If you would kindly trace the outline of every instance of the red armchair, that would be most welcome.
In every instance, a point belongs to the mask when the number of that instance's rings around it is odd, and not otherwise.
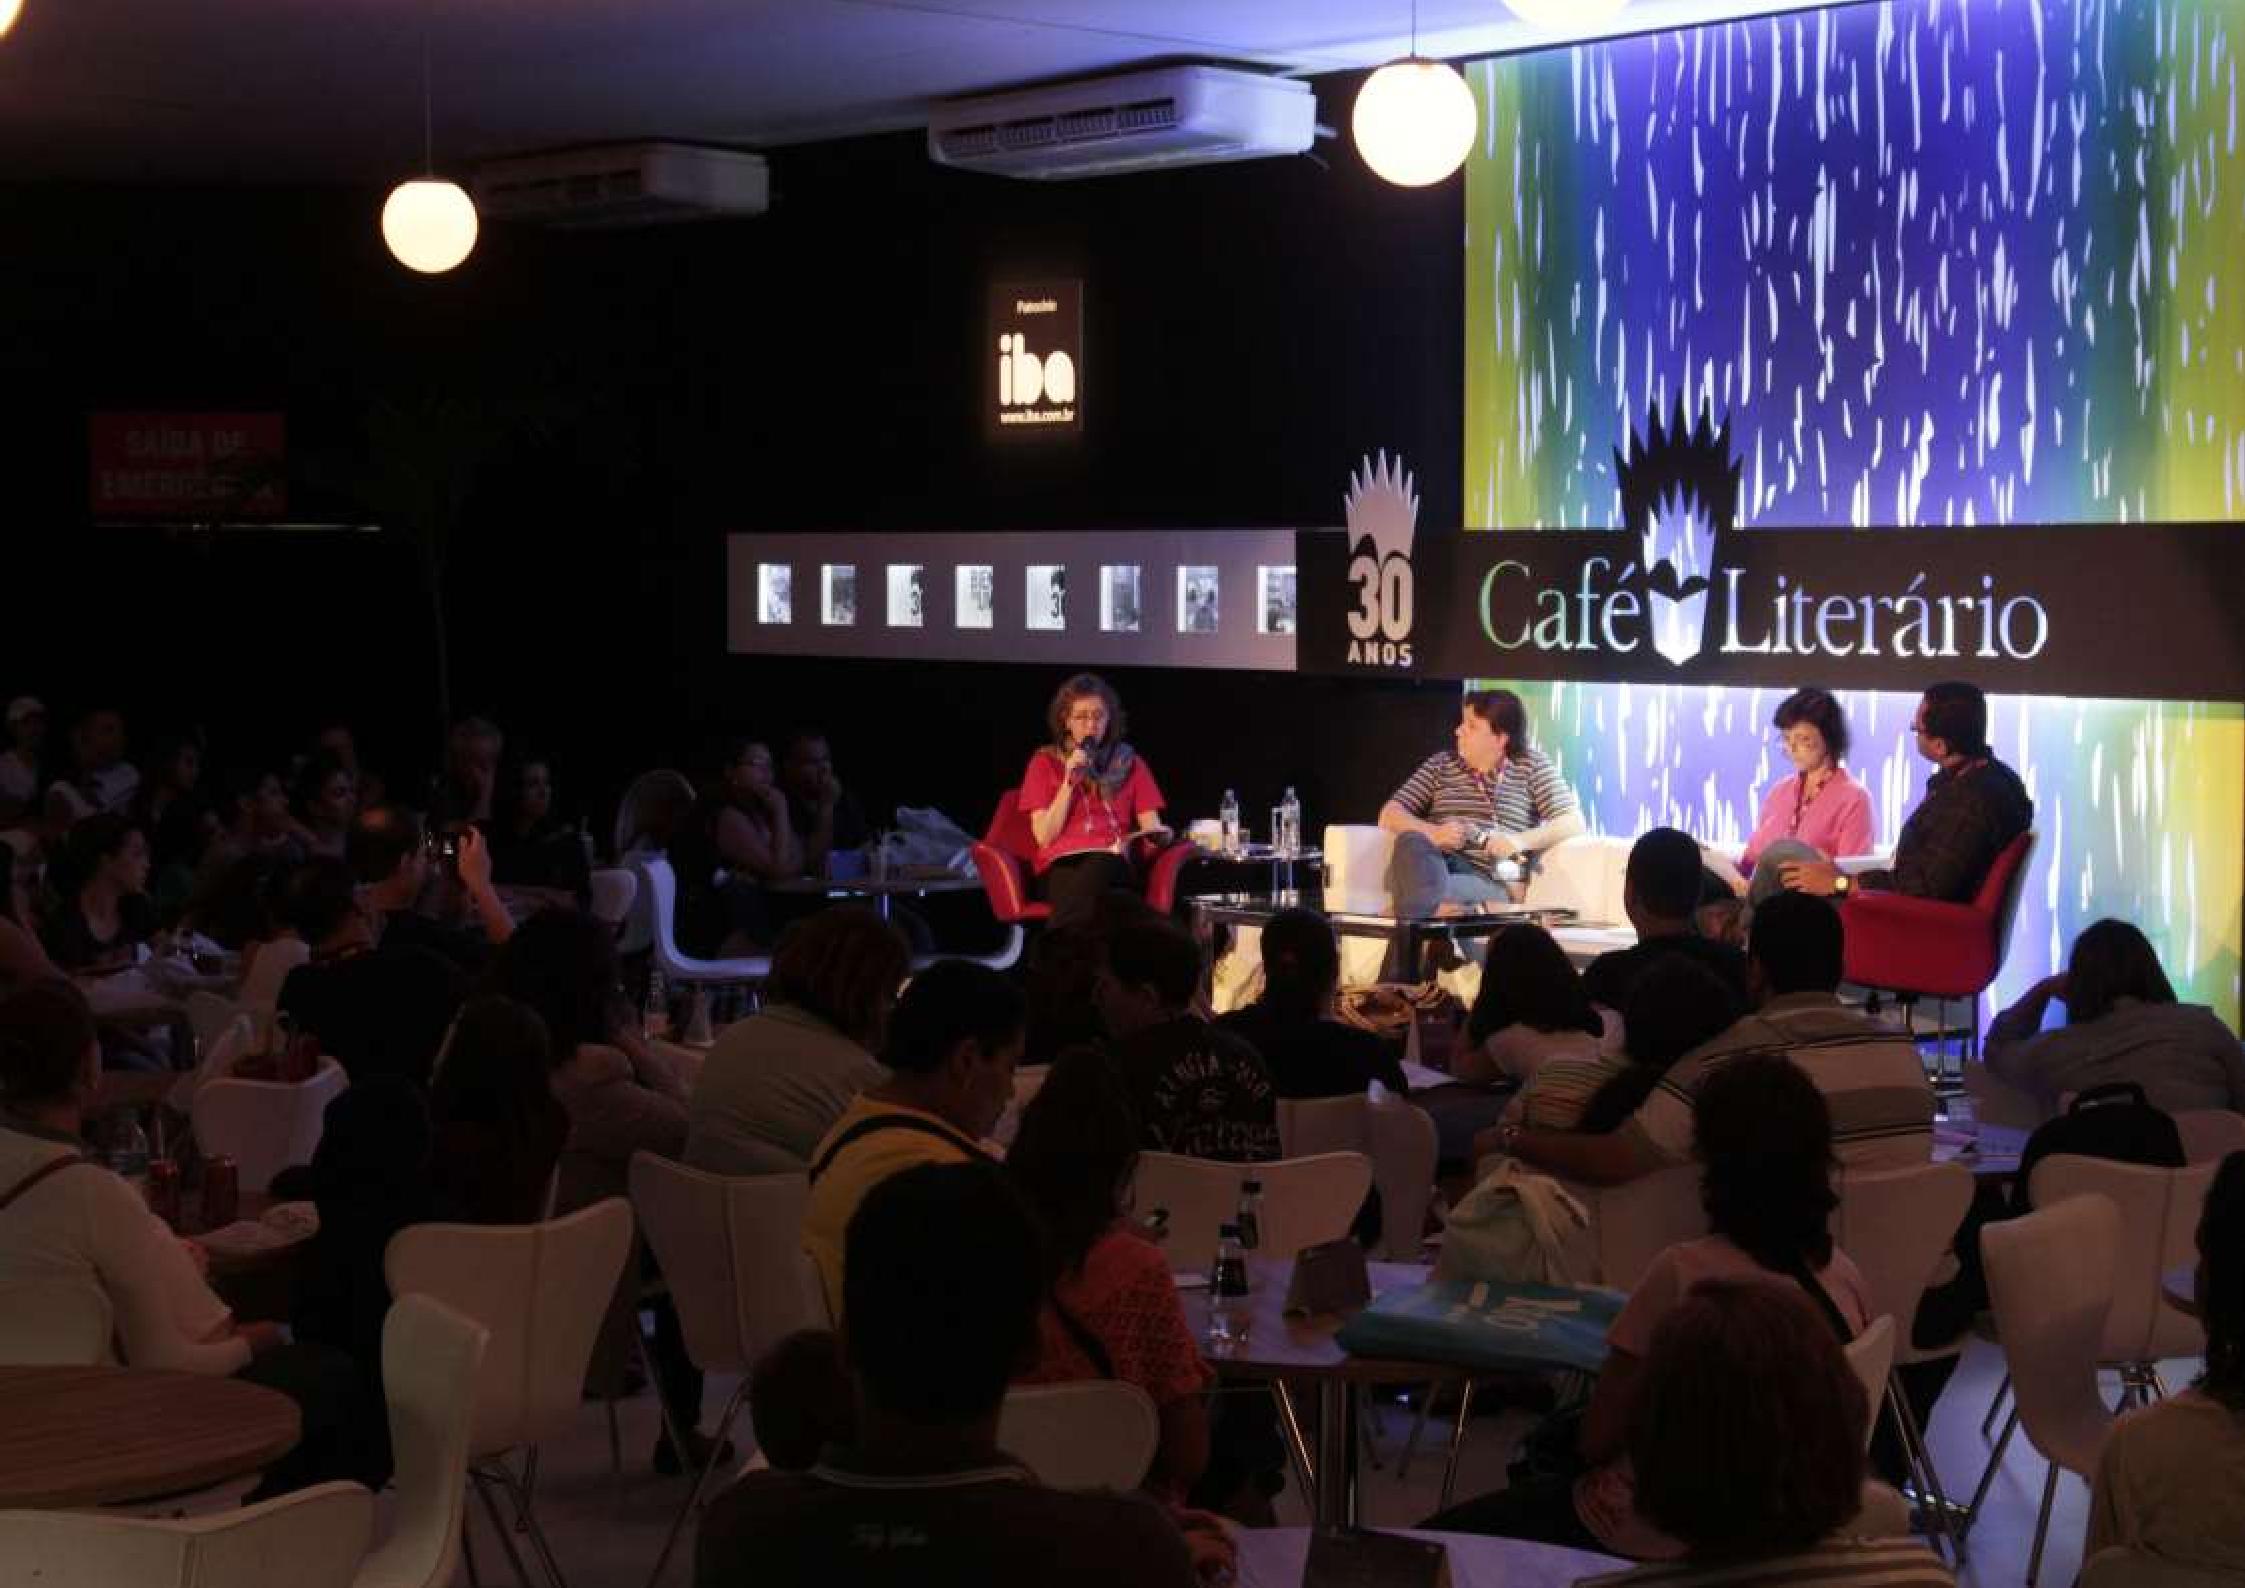
[[[1013,952],[1018,955],[1020,934],[1026,923],[1050,919],[1051,906],[1029,896],[1027,877],[1032,873],[1038,848],[1028,815],[1019,808],[1018,788],[1003,795],[983,839],[971,846],[970,853],[995,918],[1014,929]],[[1198,852],[1191,843],[1142,838],[1132,840],[1131,857],[1144,870],[1146,902],[1165,915],[1173,909],[1179,877],[1186,862]]]
[[[1978,1053],[1978,1001],[2002,967],[2036,835],[2029,830],[1999,852],[1971,903],[1960,904],[1876,891],[1853,894],[1843,905],[1846,979],[1858,985],[1899,995],[1906,1004],[1917,997],[1967,1000],[1975,1006],[1968,1037],[1968,1052]]]

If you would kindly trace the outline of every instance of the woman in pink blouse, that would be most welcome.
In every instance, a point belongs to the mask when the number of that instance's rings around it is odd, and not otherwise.
[[[1027,816],[1037,845],[1036,870],[1057,919],[1075,916],[1108,889],[1136,885],[1127,847],[1142,834],[1163,839],[1170,830],[1160,821],[1164,798],[1144,761],[1124,739],[1126,723],[1119,697],[1099,676],[1081,672],[1062,683],[1047,710],[1051,741],[1032,754],[1018,792],[1019,809]]]
[[[1764,859],[1786,860],[1838,858],[1869,853],[1875,838],[1869,792],[1842,765],[1850,739],[1839,701],[1822,689],[1804,688],[1787,697],[1777,708],[1772,721],[1796,770],[1772,786],[1765,797],[1759,822],[1744,851],[1739,870],[1759,883],[1752,891],[1757,898],[1776,890],[1777,865],[1759,866]],[[1748,889],[1743,881],[1736,886],[1743,895]]]

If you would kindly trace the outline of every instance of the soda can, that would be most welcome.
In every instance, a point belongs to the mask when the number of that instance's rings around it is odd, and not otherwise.
[[[176,1231],[182,1215],[182,1189],[179,1165],[170,1159],[156,1158],[149,1162],[147,1181],[147,1199],[152,1212]]]
[[[224,1156],[216,1156],[206,1160],[203,1169],[202,1194],[203,1225],[206,1230],[214,1230],[236,1221],[239,1209],[238,1168],[234,1159]]]

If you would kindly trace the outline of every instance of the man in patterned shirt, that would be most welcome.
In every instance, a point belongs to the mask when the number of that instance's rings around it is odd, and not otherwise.
[[[1539,851],[1585,830],[1576,797],[1551,760],[1530,745],[1523,704],[1517,695],[1502,689],[1467,694],[1462,704],[1454,749],[1438,752],[1421,764],[1380,810],[1379,826],[1397,836],[1388,879],[1396,916],[1421,919],[1451,907],[1509,900],[1514,892],[1496,875],[1499,862],[1512,859],[1525,877]]]

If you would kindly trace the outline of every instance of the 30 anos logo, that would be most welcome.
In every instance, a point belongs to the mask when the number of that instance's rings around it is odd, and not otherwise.
[[[1346,619],[1351,639],[1346,660],[1354,666],[1407,669],[1413,665],[1411,637],[1415,593],[1412,555],[1418,506],[1414,481],[1397,460],[1390,461],[1382,451],[1376,462],[1367,458],[1351,480],[1345,504],[1350,563],[1347,572],[1357,598]]]

